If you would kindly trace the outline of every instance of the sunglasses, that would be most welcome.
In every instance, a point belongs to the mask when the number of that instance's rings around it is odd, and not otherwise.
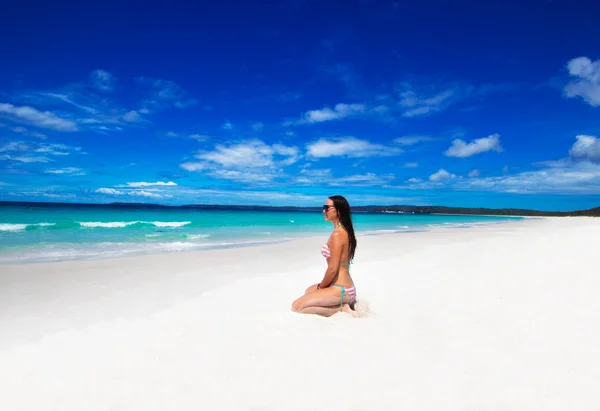
[[[331,208],[335,208],[334,207],[333,205],[323,205],[323,207],[322,207],[324,211],[328,211],[330,207]]]

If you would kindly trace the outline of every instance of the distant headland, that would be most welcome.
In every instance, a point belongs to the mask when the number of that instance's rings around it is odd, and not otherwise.
[[[425,214],[455,214],[478,215],[513,216],[589,216],[600,217],[600,207],[584,210],[564,211],[544,211],[528,209],[506,208],[495,209],[491,208],[483,208],[436,206],[392,205],[383,206],[373,205],[366,206],[352,206],[353,212],[386,213]],[[198,204],[181,205],[177,206],[145,203],[138,203],[116,202],[100,204],[92,203],[33,202],[0,201],[0,206],[51,207],[64,207],[135,208],[190,209],[223,210],[272,211],[321,211],[321,207],[275,206],[251,205],[232,205]]]

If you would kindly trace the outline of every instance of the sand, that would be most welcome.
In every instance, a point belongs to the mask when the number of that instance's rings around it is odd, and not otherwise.
[[[319,251],[324,238],[311,238],[264,246],[99,260],[25,264],[0,266],[0,410],[144,410],[426,410],[503,411],[600,410],[597,392],[600,382],[600,277],[597,262],[600,218],[544,218],[464,229],[438,229],[428,232],[357,237],[359,242],[352,271],[365,316],[358,319],[342,312],[329,318],[293,313],[290,304],[306,287],[320,280],[326,267]]]

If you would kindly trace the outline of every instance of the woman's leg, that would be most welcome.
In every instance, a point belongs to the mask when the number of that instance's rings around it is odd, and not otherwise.
[[[336,287],[329,287],[321,289],[316,289],[316,284],[314,287],[314,291],[310,291],[312,287],[310,287],[305,294],[292,303],[292,310],[297,312],[323,315],[328,316],[332,315],[342,308],[341,301],[341,290]]]
[[[340,307],[339,306],[329,307],[320,307],[314,306],[316,307],[308,307],[298,312],[305,314],[315,314],[320,315],[324,317],[329,317],[340,311]]]

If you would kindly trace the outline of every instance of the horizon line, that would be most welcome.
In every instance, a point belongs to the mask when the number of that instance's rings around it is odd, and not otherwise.
[[[223,208],[227,207],[234,208],[248,207],[259,208],[285,208],[313,210],[322,208],[317,206],[267,205],[245,204],[232,205],[222,204],[193,204],[169,205],[154,203],[122,202],[100,203],[60,202],[44,201],[22,201],[0,200],[0,205],[21,204],[63,205],[101,206],[138,206],[153,207],[174,208],[197,207],[216,207]],[[567,211],[546,211],[534,209],[518,208],[499,208],[477,207],[454,206],[438,205],[419,205],[397,204],[392,204],[388,205],[363,205],[351,206],[352,209],[371,208],[403,207],[416,208],[440,208],[470,210],[513,210],[544,213],[555,213],[566,214],[570,213],[594,210],[596,208],[600,208],[600,206],[587,209],[583,209]]]

